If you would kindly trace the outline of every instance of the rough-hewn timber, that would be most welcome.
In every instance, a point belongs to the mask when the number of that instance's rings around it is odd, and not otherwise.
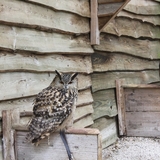
[[[78,33],[78,34],[83,33],[88,33],[89,31],[89,19],[71,13],[67,13],[60,11],[54,11],[54,10],[33,4],[30,4],[23,1],[16,1],[0,0],[1,5],[0,8],[1,12],[0,16],[0,20],[1,24],[15,25],[18,26],[34,28],[38,28],[42,30],[46,30],[53,31],[59,30],[59,32]],[[10,15],[15,15],[13,16],[8,16]]]
[[[132,70],[130,71],[136,70],[157,69],[159,69],[159,61],[148,60],[146,59],[138,58],[134,56],[126,55],[122,53],[118,53],[102,52],[96,52],[90,57],[92,57],[93,69],[94,72],[114,71],[119,70],[123,70],[121,71],[128,70]]]

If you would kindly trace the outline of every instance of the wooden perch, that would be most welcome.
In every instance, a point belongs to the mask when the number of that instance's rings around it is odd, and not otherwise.
[[[18,109],[14,110],[8,110],[2,111],[3,131],[3,142],[4,160],[17,160],[23,159],[28,160],[33,159],[44,160],[42,159],[52,160],[56,158],[56,160],[62,160],[67,159],[67,154],[65,150],[65,148],[61,139],[59,133],[56,132],[50,135],[49,140],[45,139],[41,140],[39,146],[34,146],[30,143],[25,143],[25,137],[27,133],[27,129],[26,126],[22,126],[20,123],[20,116],[24,116],[24,112],[20,114]],[[84,160],[102,160],[102,149],[100,133],[98,129],[84,128],[79,129],[71,128],[70,129],[66,131],[67,141],[75,159]],[[26,115],[31,115],[31,113],[27,111]],[[51,145],[48,145],[48,141],[49,143]]]

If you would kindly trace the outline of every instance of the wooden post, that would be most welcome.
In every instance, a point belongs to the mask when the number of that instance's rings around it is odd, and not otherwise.
[[[126,135],[126,131],[125,116],[125,109],[124,94],[123,88],[122,86],[123,80],[116,80],[116,92],[117,98],[118,114],[119,130],[119,134],[122,135]]]
[[[98,4],[97,0],[90,0],[91,8],[91,31],[90,35],[91,41],[91,45],[99,45],[100,41],[99,43],[99,30],[98,15]]]
[[[14,146],[14,130],[12,130],[11,114],[11,113],[10,109],[9,111],[4,110],[3,112],[2,110],[2,114],[3,130],[3,154],[4,152],[3,157],[3,159],[6,160],[17,160],[15,159]]]

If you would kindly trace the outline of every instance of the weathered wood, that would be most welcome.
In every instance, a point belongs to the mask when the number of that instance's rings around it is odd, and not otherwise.
[[[56,0],[52,1],[44,0],[25,0],[26,2],[30,2],[45,6],[54,9],[52,10],[57,10],[69,12],[74,13],[80,15],[84,17],[90,17],[89,2],[89,0],[80,0],[82,1],[76,0],[60,0],[62,1]]]
[[[48,146],[47,141],[46,139],[42,140],[39,145],[38,147],[34,146],[29,143],[23,143],[25,136],[26,132],[25,134],[22,132],[17,132],[16,140],[17,150],[17,159],[21,159],[25,158],[27,160],[34,159],[38,159],[40,160],[45,159],[52,160],[55,156],[57,160],[68,159],[67,154],[65,150],[65,148],[59,134],[57,133],[54,134],[50,136],[50,146]],[[71,150],[75,159],[92,160],[97,160],[97,156],[98,148],[97,143],[98,145],[98,140],[97,135],[93,135],[77,134],[67,134],[66,136]],[[44,151],[45,149],[45,153]]]
[[[100,17],[98,18],[99,22],[99,28],[101,28],[110,20],[112,16],[109,16],[105,17]]]
[[[114,143],[115,143],[118,138],[117,132],[117,128],[116,121],[115,117],[113,118],[101,118],[96,120],[92,126],[93,128],[97,128],[101,131],[100,132],[102,139],[102,147],[103,149]]]
[[[98,4],[103,4],[110,3],[114,3],[123,2],[125,0],[98,0]]]
[[[137,20],[133,20],[128,18],[115,18],[104,28],[103,28],[102,32],[107,32],[105,33],[113,34],[119,36],[125,35],[126,36],[130,36],[136,38],[145,37],[155,39],[160,39],[160,28],[157,26],[153,26],[152,24],[146,23],[141,22]]]
[[[2,51],[0,53],[0,72],[11,71],[26,71],[45,72],[52,72],[55,70],[57,70],[65,72],[74,72],[91,73],[92,71],[92,67],[91,60],[90,56],[67,55],[54,55],[56,54],[50,55],[37,55],[30,53],[9,53]],[[7,66],[6,64],[7,62]]]
[[[0,159],[3,160],[3,156],[2,147],[2,138],[0,134]],[[0,126],[0,128],[1,128],[1,127]]]
[[[87,104],[91,104],[93,102],[93,98],[91,92],[91,90],[89,89],[85,90],[84,90],[78,93],[77,107],[78,106],[82,106]]]
[[[152,16],[146,15],[148,16],[142,15],[140,15],[132,13],[122,10],[122,11],[118,13],[117,17],[127,17],[133,19],[139,20],[143,22],[147,22],[152,24],[155,25],[159,25],[160,23],[160,17],[158,16],[156,16],[152,15],[154,16],[150,15]]]
[[[92,114],[94,112],[93,107],[91,104],[90,105],[86,105],[81,107],[77,107],[75,113],[74,117],[74,121],[77,121],[88,115]]]
[[[118,122],[119,126],[118,124],[119,129],[119,133],[120,135],[124,135],[128,134],[126,132],[126,113],[125,115],[126,111],[125,113],[126,110],[125,105],[124,88],[122,87],[123,81],[124,80],[116,80],[116,95],[117,99],[118,113]]]
[[[75,122],[74,121],[73,127],[76,128],[82,128],[90,126],[94,123],[91,115],[89,115],[85,117]]]
[[[155,2],[156,1],[141,0],[142,1],[136,0],[131,0],[129,4],[128,2],[128,4],[124,9],[128,11],[136,14],[149,15],[156,15],[160,14],[160,7],[159,3]]]
[[[6,160],[16,160],[14,152],[14,131],[12,130],[11,115],[11,111],[6,111],[5,109],[2,113],[3,129],[3,159]]]
[[[93,119],[95,120],[100,118],[106,116],[112,117],[117,115],[117,108],[115,100],[115,91],[114,89],[110,89],[108,90],[104,90],[93,93],[94,104],[93,102],[94,113],[92,115]]]
[[[10,72],[6,72],[8,73],[0,73],[0,78],[1,76],[0,83],[0,87],[3,92],[0,92],[0,100],[14,99],[17,98],[31,96],[35,95],[48,86],[50,86],[49,85],[55,77],[55,74],[53,73],[37,73],[19,72],[12,72],[12,78]],[[88,88],[91,86],[91,80],[89,75],[78,75],[78,87],[80,90]]]
[[[99,90],[114,88],[115,88],[115,81],[116,79],[120,79],[124,78],[126,84],[145,84],[153,82],[159,81],[159,71],[157,70],[149,70],[149,71],[131,72],[114,72],[96,73],[92,74],[92,91],[95,92]]]
[[[121,6],[120,6],[118,10],[117,8],[117,10],[106,24],[101,28],[100,29],[100,34],[102,32],[103,28],[105,28],[110,22],[110,20],[111,22],[113,18],[114,19],[121,10],[127,5],[130,0],[125,0]]]
[[[20,26],[24,27],[37,28],[41,30],[44,30],[55,31],[59,30],[59,32],[76,33],[88,33],[90,29],[89,28],[89,19],[73,14],[60,11],[55,11],[49,8],[47,8],[43,6],[39,6],[34,4],[30,4],[23,1],[10,1],[6,0],[6,1],[1,0],[1,4],[0,11],[1,9],[0,20],[1,24],[6,24]],[[14,15],[15,16],[10,16],[10,15]]]
[[[90,0],[91,6],[91,31],[90,35],[91,41],[91,45],[95,45],[99,44],[99,33],[98,18],[97,16],[98,12],[98,5],[97,0]]]
[[[160,112],[160,88],[145,88],[141,89],[137,88],[126,88],[124,91],[125,97],[125,101],[126,111],[133,112],[139,111],[140,112]]]
[[[153,41],[145,40],[139,40],[126,37],[121,37],[113,36],[106,34],[101,34],[100,39],[100,45],[98,45],[94,46],[94,49],[97,50],[101,51],[116,52],[121,52],[137,56],[150,59],[159,59],[160,55],[159,51],[160,49],[159,41],[157,40]]]
[[[24,111],[29,112],[27,111],[31,112],[33,108],[33,101],[35,97],[36,96],[34,96],[30,97],[22,98],[22,97],[18,99],[14,99],[6,101],[1,101],[0,104],[0,117],[2,117],[1,111],[2,112],[4,110],[9,110],[19,108],[20,112],[26,112]],[[77,116],[79,120],[81,113],[82,115],[82,116],[90,114],[93,112],[93,108],[91,104],[92,104],[93,100],[92,95],[90,89],[89,89],[79,92],[78,98],[77,105],[79,112],[76,113],[76,118]],[[85,106],[86,108],[86,114],[85,111]],[[80,106],[82,107],[79,107]]]
[[[118,53],[102,52],[96,52],[90,57],[92,57],[92,61],[93,71],[98,72],[122,70],[136,70],[155,69],[159,69],[159,62],[157,61],[153,61],[145,59],[139,58],[132,56],[127,55]]]
[[[125,2],[118,2],[120,3],[115,3],[103,4],[99,4],[98,7],[98,17],[110,16],[114,14],[123,4]]]
[[[152,137],[156,137],[160,138],[160,129],[159,125],[160,117],[160,112],[126,112],[126,120],[127,136],[139,136]]]
[[[80,54],[89,54],[93,53],[93,50],[90,44],[89,39],[87,36],[80,36],[78,37],[56,33],[52,33],[42,32],[31,29],[6,26],[7,25],[0,25],[0,38],[1,36],[0,43],[0,47],[1,49],[17,51],[17,50],[26,51],[30,51],[35,52],[40,54],[44,53],[48,53],[71,54],[75,53]]]

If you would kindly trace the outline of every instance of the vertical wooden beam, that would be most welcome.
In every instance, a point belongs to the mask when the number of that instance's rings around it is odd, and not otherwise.
[[[126,135],[126,129],[125,114],[125,110],[126,112],[125,107],[124,92],[124,90],[122,86],[124,80],[122,79],[120,80],[116,80],[116,90],[117,100],[118,112],[118,116],[119,130],[119,134],[122,135]]]
[[[99,40],[99,30],[98,15],[98,4],[97,0],[90,0],[91,8],[91,30],[90,35],[91,41],[91,45],[98,45],[100,43]]]
[[[15,159],[14,144],[14,131],[12,129],[11,115],[11,111],[10,110],[6,111],[8,110],[4,110],[3,112],[2,110],[2,118],[3,126],[2,124],[3,128],[3,157],[4,155],[3,159],[6,160],[17,160]]]

